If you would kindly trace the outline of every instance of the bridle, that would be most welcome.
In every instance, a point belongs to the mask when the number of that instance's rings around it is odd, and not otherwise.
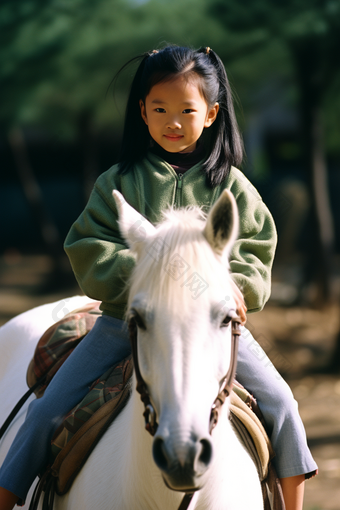
[[[236,370],[237,362],[238,342],[241,331],[240,332],[241,319],[235,314],[231,321],[232,332],[231,347],[231,355],[229,368],[227,373],[222,380],[218,394],[211,408],[209,432],[211,434],[218,422],[219,415],[223,404],[231,392]],[[152,405],[145,381],[144,381],[139,368],[137,342],[137,324],[135,318],[132,316],[129,321],[128,325],[132,351],[132,355],[137,382],[136,389],[139,394],[145,409],[143,415],[145,419],[145,429],[154,437],[158,427],[156,413]],[[194,493],[188,491],[185,495],[178,509],[179,510],[184,510],[188,509]]]

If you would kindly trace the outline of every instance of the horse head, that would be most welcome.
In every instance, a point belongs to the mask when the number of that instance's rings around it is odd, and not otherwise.
[[[130,248],[136,254],[136,264],[129,284],[128,317],[134,316],[138,329],[138,350],[139,368],[157,416],[158,426],[153,442],[153,458],[169,488],[179,491],[195,491],[203,486],[217,447],[209,427],[211,408],[229,367],[231,343],[231,320],[236,308],[231,285],[228,257],[238,232],[238,214],[235,200],[229,191],[224,190],[208,214],[204,215],[199,207],[167,211],[162,221],[155,227],[128,204],[117,190],[113,192],[119,214],[120,229]]]

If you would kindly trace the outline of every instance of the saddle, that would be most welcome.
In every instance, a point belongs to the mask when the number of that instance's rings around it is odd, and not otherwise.
[[[54,494],[63,495],[70,489],[75,478],[91,453],[109,426],[125,406],[131,392],[131,379],[133,371],[133,363],[130,355],[104,373],[98,380],[94,382],[85,398],[66,416],[62,424],[57,430],[52,440],[49,465],[41,477],[30,505],[30,510],[36,510],[42,492],[44,492],[44,509],[53,509]],[[235,381],[230,398],[230,420],[240,440],[248,451],[256,466],[261,484],[265,510],[285,510],[280,483],[272,465],[274,453],[265,429],[263,418],[253,396]],[[34,390],[38,398],[42,396],[47,385],[65,360],[93,326],[96,320],[100,315],[99,302],[93,302],[78,310],[72,312],[47,330],[38,342],[34,356],[27,370],[27,382],[30,388]],[[267,487],[273,496],[273,505],[270,504]]]

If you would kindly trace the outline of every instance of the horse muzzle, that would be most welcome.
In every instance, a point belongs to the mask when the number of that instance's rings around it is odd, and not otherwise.
[[[208,469],[212,459],[213,453],[213,449],[211,441],[209,437],[187,441],[183,444],[174,445],[174,441],[169,437],[165,439],[159,435],[156,435],[153,443],[153,457],[156,464],[161,471],[166,484],[170,489],[178,491],[195,491],[200,489],[204,484],[204,476]]]

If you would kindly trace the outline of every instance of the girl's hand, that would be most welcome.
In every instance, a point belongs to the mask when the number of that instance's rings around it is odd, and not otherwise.
[[[236,284],[232,279],[231,281],[231,287],[233,292],[233,296],[235,300],[236,304],[236,310],[241,320],[243,326],[246,322],[247,318],[246,317],[247,308],[245,303],[244,298],[240,290]]]

